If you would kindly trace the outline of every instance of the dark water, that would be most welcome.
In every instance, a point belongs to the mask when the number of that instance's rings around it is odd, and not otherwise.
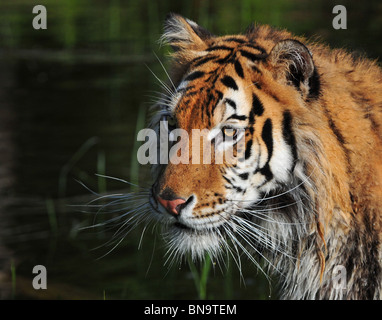
[[[164,248],[161,239],[149,230],[145,233],[138,251],[142,229],[135,230],[111,253],[100,259],[111,247],[92,249],[106,243],[111,233],[104,229],[79,232],[79,228],[92,223],[92,217],[72,205],[85,203],[92,199],[91,193],[76,181],[81,181],[89,188],[99,193],[128,192],[130,188],[124,183],[99,177],[97,173],[148,185],[147,170],[137,165],[135,159],[135,132],[144,124],[139,119],[146,119],[153,92],[161,89],[148,68],[164,79],[165,75],[155,55],[166,61],[167,48],[160,48],[156,42],[160,35],[163,20],[168,12],[177,12],[197,21],[215,33],[234,33],[244,29],[252,21],[284,27],[298,34],[309,36],[318,35],[321,39],[335,47],[343,47],[365,53],[372,58],[378,58],[382,52],[382,5],[378,0],[358,3],[343,0],[348,12],[348,30],[333,30],[333,1],[211,1],[129,1],[61,0],[39,1],[48,9],[48,29],[36,31],[32,27],[32,16],[33,1],[2,0],[0,4],[0,297],[4,299],[16,298],[53,299],[190,299],[198,297],[189,267],[185,264],[169,267],[164,265]],[[244,268],[244,282],[235,268],[223,272],[216,266],[208,278],[207,298],[260,299],[276,298],[275,289],[270,290],[267,280],[249,264]],[[44,265],[48,272],[48,290],[34,290],[32,286],[32,270],[35,265]]]

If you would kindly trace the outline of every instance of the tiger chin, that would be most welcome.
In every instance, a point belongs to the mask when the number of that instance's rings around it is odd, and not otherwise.
[[[202,258],[207,253],[218,259],[226,254],[232,255],[239,268],[246,254],[251,264],[262,260],[269,266],[268,270],[280,279],[280,297],[284,299],[380,299],[382,286],[382,73],[377,64],[366,59],[358,59],[342,50],[332,50],[325,46],[264,25],[251,25],[243,34],[216,36],[196,23],[177,14],[169,14],[160,43],[170,45],[172,49],[170,75],[163,95],[159,100],[150,126],[157,131],[162,120],[168,124],[168,136],[177,127],[191,134],[193,129],[208,130],[200,146],[207,142],[214,151],[232,149],[239,159],[236,163],[218,163],[213,155],[210,163],[171,161],[171,157],[179,157],[179,151],[172,154],[167,164],[152,165],[154,182],[150,191],[151,215],[161,222],[165,229],[164,236],[169,245],[170,256],[191,254],[193,258]],[[339,288],[333,280],[340,265],[346,273],[345,284]],[[190,152],[181,157],[191,157]],[[244,147],[237,147],[240,141]]]

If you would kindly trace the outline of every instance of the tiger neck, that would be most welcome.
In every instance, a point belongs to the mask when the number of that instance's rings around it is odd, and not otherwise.
[[[281,298],[286,299],[382,299],[382,259],[380,251],[380,243],[378,215],[366,211],[362,204],[354,200],[354,218],[349,225],[343,226],[343,219],[338,219],[339,215],[335,215],[331,222],[330,229],[325,235],[325,248],[320,244],[315,233],[308,235],[299,242],[300,250],[294,263],[285,255],[278,264],[281,270],[280,280],[283,284],[281,288]],[[322,262],[319,255],[324,253],[324,270],[322,270]],[[297,253],[291,251],[291,255]]]

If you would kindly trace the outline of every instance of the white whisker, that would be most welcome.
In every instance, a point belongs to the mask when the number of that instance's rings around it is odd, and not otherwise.
[[[159,83],[164,90],[172,97],[174,94],[170,87],[157,76],[148,66],[147,64],[146,66],[148,69]]]
[[[141,188],[140,186],[132,183],[120,178],[110,176],[99,174],[95,174],[96,176],[110,179],[125,183],[136,187]]]
[[[175,92],[176,90],[176,88],[172,80],[167,71],[162,62],[159,58],[155,52],[154,53],[155,57],[156,57],[164,71],[170,82],[174,90]]]

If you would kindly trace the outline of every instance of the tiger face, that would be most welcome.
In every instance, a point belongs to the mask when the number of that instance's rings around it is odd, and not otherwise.
[[[298,180],[303,164],[299,163],[291,112],[306,112],[306,101],[315,99],[319,93],[319,83],[316,70],[309,50],[300,42],[280,33],[277,39],[256,39],[255,34],[215,37],[194,22],[172,14],[167,20],[163,40],[171,45],[175,51],[171,79],[171,92],[158,103],[160,109],[152,124],[157,130],[161,121],[166,122],[169,137],[176,128],[184,129],[191,138],[194,129],[204,132],[200,146],[201,154],[200,159],[191,159],[191,146],[196,142],[190,138],[186,141],[188,164],[169,160],[169,164],[154,166],[156,180],[152,187],[150,201],[154,213],[167,227],[167,238],[170,244],[180,254],[190,252],[193,257],[203,256],[206,251],[215,254],[224,247],[227,239],[237,232],[247,232],[243,225],[252,225],[255,219],[251,215],[251,208],[261,205],[263,201],[271,199],[273,194],[281,194]],[[237,160],[231,163],[227,158],[221,164],[216,161],[217,154],[230,149]],[[206,152],[209,153],[209,162],[205,163]],[[174,153],[172,157],[179,157],[179,153]],[[305,179],[302,172],[300,178]]]

